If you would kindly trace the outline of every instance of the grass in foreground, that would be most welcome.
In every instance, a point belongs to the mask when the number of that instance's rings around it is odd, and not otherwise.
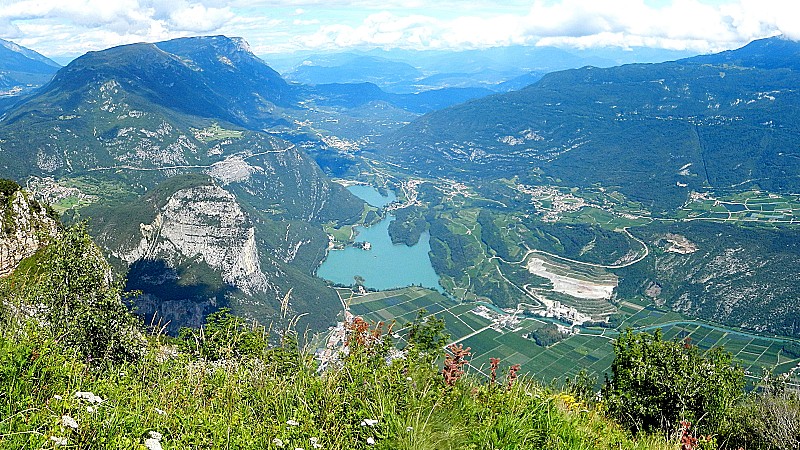
[[[345,359],[340,368],[317,375],[314,362],[291,347],[263,348],[260,354],[213,361],[193,356],[151,338],[145,354],[134,362],[91,365],[31,328],[14,336],[7,329],[0,339],[0,447],[17,449],[64,448],[98,449],[109,448],[206,448],[451,449],[527,449],[538,448],[571,449],[617,448],[628,449],[671,448],[660,438],[633,439],[603,415],[575,401],[572,396],[551,391],[530,382],[518,381],[511,389],[462,377],[451,387],[445,384],[439,371],[424,360],[398,359],[387,365],[383,357],[357,350]]]

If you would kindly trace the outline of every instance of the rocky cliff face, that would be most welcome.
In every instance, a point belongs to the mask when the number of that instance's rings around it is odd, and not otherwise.
[[[255,238],[255,229],[233,195],[217,185],[206,185],[179,190],[172,195],[151,224],[140,224],[141,238],[135,248],[122,250],[117,256],[131,264],[140,259],[160,259],[176,265],[186,258],[199,259],[221,273],[223,281],[249,295],[266,292],[268,288],[267,279],[261,270]]]
[[[8,196],[0,195],[0,200],[5,200],[0,206],[2,213],[2,229],[0,229],[0,277],[9,275],[17,266],[21,260],[32,255],[45,244],[48,238],[53,236],[57,233],[58,227],[57,221],[48,215],[46,210],[27,193],[19,189]]]

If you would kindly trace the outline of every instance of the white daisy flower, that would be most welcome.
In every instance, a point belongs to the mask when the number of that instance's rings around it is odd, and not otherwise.
[[[144,440],[144,446],[149,450],[163,450],[159,440],[153,438],[149,438]]]
[[[374,427],[378,422],[378,420],[372,419],[365,419],[361,421],[360,425],[363,426],[367,426]]]
[[[74,398],[85,400],[93,404],[97,403],[98,404],[103,402],[102,398],[98,396],[91,392],[83,392],[79,391],[74,394]]]
[[[63,415],[61,418],[61,422],[64,427],[68,427],[74,429],[78,429],[78,424],[76,420],[71,417],[67,415]]]
[[[55,446],[64,446],[68,445],[68,439],[63,437],[51,436],[49,440],[53,441]]]

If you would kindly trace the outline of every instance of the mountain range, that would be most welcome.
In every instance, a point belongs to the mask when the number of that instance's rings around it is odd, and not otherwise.
[[[587,265],[605,267],[620,280],[614,294],[618,300],[640,298],[696,317],[763,332],[797,335],[800,316],[794,304],[799,281],[790,268],[800,263],[794,204],[800,185],[797,147],[800,118],[796,57],[800,43],[778,37],[754,41],[741,49],[656,64],[633,64],[607,68],[589,67],[550,73],[535,83],[517,91],[489,96],[427,114],[385,137],[370,157],[390,162],[395,170],[425,179],[461,183],[474,189],[475,212],[466,213],[469,200],[450,211],[430,208],[426,220],[430,224],[432,257],[437,269],[480,298],[490,298],[508,305],[532,301],[515,286],[531,286],[530,273],[512,283],[515,272],[476,280],[474,273],[492,274],[504,268],[494,260],[525,261],[532,252],[548,252],[576,263],[575,276],[583,279]],[[635,264],[620,264],[616,254],[626,248],[617,240],[648,250]],[[669,243],[677,238],[694,244],[677,252]],[[580,307],[582,300],[558,295],[554,299]],[[435,194],[430,202],[441,203],[442,194]],[[459,227],[440,225],[460,220]],[[470,230],[465,236],[456,231],[458,227]]]
[[[764,191],[775,195],[797,193],[798,43],[776,38],[756,41],[738,50],[662,63],[583,68],[523,76],[508,83],[535,82],[519,90],[492,95],[486,87],[422,89],[409,93],[387,92],[374,83],[390,83],[386,74],[356,79],[352,67],[376,67],[385,62],[375,55],[332,61],[344,67],[335,80],[359,82],[306,84],[288,81],[255,55],[242,39],[212,36],[117,47],[84,55],[58,71],[50,82],[8,110],[0,121],[0,167],[5,175],[34,186],[41,197],[63,210],[68,221],[90,218],[92,232],[118,269],[128,271],[129,288],[141,291],[137,304],[142,315],[169,322],[172,333],[181,325],[197,325],[208,312],[225,305],[242,315],[264,321],[285,321],[287,316],[302,316],[302,324],[320,330],[331,324],[342,303],[334,291],[313,275],[330,245],[326,230],[370,222],[380,215],[324,173],[371,179],[368,164],[386,164],[395,180],[424,179],[418,207],[397,213],[398,242],[414,244],[424,230],[430,230],[432,265],[457,285],[466,272],[486,269],[479,264],[536,249],[614,267],[615,261],[635,253],[638,244],[622,229],[603,229],[603,224],[550,224],[537,220],[537,209],[508,186],[549,185],[576,191],[587,189],[613,193],[639,208],[636,219],[654,222],[635,230],[653,250],[664,247],[664,236],[684,233],[708,250],[681,257],[656,250],[636,266],[614,269],[620,278],[617,295],[635,296],[658,291],[657,301],[688,313],[753,328],[795,333],[794,314],[779,324],[774,315],[786,310],[796,280],[781,276],[779,265],[755,263],[760,238],[791,242],[794,230],[779,224],[739,233],[738,225],[712,224],[705,227],[679,223],[677,213],[697,197]],[[459,235],[451,228],[441,185],[472,187],[482,196],[468,237]],[[470,293],[509,307],[519,296],[518,290],[498,268],[501,279],[468,279]],[[728,278],[711,293],[706,285],[684,284],[682,278],[711,276],[700,269],[712,261],[725,261]],[[747,314],[754,294],[738,295],[751,275],[762,289],[775,292],[759,307],[764,315]],[[502,242],[511,235],[499,229],[511,216],[520,222],[520,242]],[[770,250],[786,265],[798,260],[793,245]],[[401,72],[415,83],[433,76],[405,65]],[[475,67],[492,68],[484,53],[475,52]],[[325,78],[306,64],[306,83]],[[734,247],[746,250],[750,261],[730,257]],[[715,242],[713,234],[730,236],[728,241]],[[616,242],[624,246],[604,254]]]
[[[778,192],[796,192],[799,187],[797,155],[798,92],[796,88],[800,75],[794,68],[798,43],[775,38],[753,42],[740,50],[658,64],[634,64],[602,69],[591,67],[551,73],[534,84],[520,90],[478,99],[424,116],[390,136],[382,154],[413,172],[427,175],[474,179],[518,176],[525,180],[539,179],[542,174],[572,186],[606,185],[617,186],[628,196],[658,211],[674,210],[687,200],[690,192],[706,189],[758,188]],[[769,59],[758,56],[769,53]]]
[[[18,45],[12,42],[0,39],[0,113],[18,101],[20,97],[47,83],[61,66],[55,62],[36,52]]]
[[[429,50],[424,51],[375,49],[370,51],[321,54],[269,55],[263,56],[289,80],[312,84],[372,82],[388,92],[399,93],[412,93],[449,87],[482,88],[500,92],[504,92],[525,87],[514,79],[530,79],[530,84],[548,72],[588,66],[607,67],[634,62],[658,62],[683,58],[693,54],[689,52],[661,50],[644,48],[616,49],[568,50],[555,47],[536,47],[513,45],[509,46],[457,51],[445,51]]]
[[[332,308],[341,307],[335,293],[311,274],[329,246],[322,223],[352,223],[360,219],[364,204],[339,185],[331,182],[320,170],[316,163],[295,145],[274,135],[257,130],[286,121],[277,111],[295,102],[296,91],[248,50],[244,41],[219,37],[174,40],[156,44],[136,44],[85,54],[61,70],[47,86],[7,113],[0,126],[0,165],[7,177],[43,180],[53,201],[83,199],[90,203],[73,218],[91,218],[94,235],[120,269],[130,270],[129,285],[144,292],[139,299],[140,312],[151,317],[156,310],[175,332],[180,325],[198,325],[209,311],[227,304],[240,313],[266,322],[279,319],[280,301],[286,299],[293,315],[315,312],[302,322],[320,329],[330,324]]]

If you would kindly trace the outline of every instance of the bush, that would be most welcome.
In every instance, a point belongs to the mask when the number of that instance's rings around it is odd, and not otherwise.
[[[12,180],[6,179],[0,179],[0,195],[1,195],[7,198],[9,197],[21,189],[20,185],[16,182]]]
[[[791,373],[775,376],[766,371],[759,386],[739,405],[735,409],[729,420],[724,425],[720,431],[720,442],[726,448],[769,449],[784,450],[800,448],[800,396],[790,381]]]
[[[652,334],[627,331],[622,333],[614,345],[616,355],[611,368],[613,378],[606,380],[603,390],[603,397],[607,412],[630,430],[651,432],[660,430],[665,433],[673,432],[681,420],[689,420],[693,425],[692,429],[701,434],[715,432],[733,406],[743,395],[744,377],[742,368],[733,364],[731,355],[718,347],[702,354],[697,347],[686,342],[664,341],[659,330]]]
[[[50,334],[62,344],[75,349],[82,355],[91,360],[107,358],[114,360],[131,360],[139,354],[143,343],[138,320],[128,309],[122,299],[122,283],[113,280],[110,267],[87,233],[85,222],[69,228],[44,249],[38,260],[40,264],[28,284],[17,296],[19,303],[44,307],[44,323]]]
[[[426,309],[420,309],[417,314],[416,318],[406,326],[408,330],[406,340],[408,344],[407,350],[411,356],[431,362],[432,362],[444,354],[444,347],[451,336],[444,330],[446,325],[443,319],[437,317],[432,315],[426,315]]]

